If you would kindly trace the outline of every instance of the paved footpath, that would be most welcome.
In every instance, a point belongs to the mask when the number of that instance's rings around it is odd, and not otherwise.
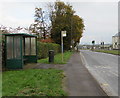
[[[63,69],[65,72],[67,77],[67,81],[66,86],[67,84],[67,90],[70,96],[107,96],[105,92],[102,89],[97,82],[93,77],[88,71],[84,65],[82,63],[81,58],[79,52],[75,53],[74,53],[68,63],[68,65],[67,63]]]

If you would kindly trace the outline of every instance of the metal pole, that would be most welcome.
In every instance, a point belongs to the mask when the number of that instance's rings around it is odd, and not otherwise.
[[[62,63],[63,61],[63,41],[62,30],[61,33],[61,47],[62,59]]]
[[[71,45],[73,48],[72,39],[72,16],[71,19]],[[71,49],[72,51],[72,48]]]
[[[43,29],[44,27],[43,31],[44,33],[43,36],[45,40],[46,38],[46,34],[45,27],[44,23],[43,16],[44,11],[41,11],[42,17]]]

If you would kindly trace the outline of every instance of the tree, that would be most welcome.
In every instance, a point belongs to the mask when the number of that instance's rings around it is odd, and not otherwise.
[[[66,3],[59,1],[54,2],[56,3],[50,3],[48,6],[49,17],[46,17],[47,15],[45,11],[42,11],[42,8],[35,8],[35,20],[33,24],[31,24],[30,28],[29,28],[32,32],[37,34],[40,39],[46,39],[46,36],[52,37],[51,38],[55,43],[60,44],[61,44],[61,31],[67,31],[67,35],[64,39],[64,49],[66,50],[70,49],[71,44],[74,48],[80,40],[81,36],[82,38],[83,29],[84,31],[84,26],[83,19],[77,15],[75,15],[75,12],[70,4],[64,4]]]
[[[58,1],[56,2],[55,3],[53,6],[50,7],[54,10],[51,10],[49,14],[50,14],[51,26],[51,37],[54,41],[55,43],[60,44],[61,44],[61,31],[67,31],[67,35],[64,39],[64,47],[66,50],[70,49],[71,44],[72,46],[76,46],[77,43],[79,43],[79,41],[82,36],[83,30],[84,30],[84,26],[82,18],[78,17],[80,16],[74,15],[75,13],[75,11],[73,10],[71,5],[70,4],[66,4],[63,2]]]
[[[76,44],[80,42],[80,37],[81,39],[84,28],[83,19],[81,18],[77,15],[73,15],[72,20],[72,40],[74,40],[74,46],[76,46]]]
[[[47,31],[49,28],[47,25],[45,17],[45,12],[41,10],[43,9],[41,8],[36,7],[35,10],[35,17],[34,15],[35,18],[34,23],[30,25],[29,30],[33,32],[31,33],[36,33],[40,39],[46,39],[46,35],[48,34],[48,31]]]
[[[0,25],[0,30],[2,33],[3,34],[8,32],[7,27],[6,27],[2,25]]]
[[[93,46],[95,43],[94,39],[92,42]]]

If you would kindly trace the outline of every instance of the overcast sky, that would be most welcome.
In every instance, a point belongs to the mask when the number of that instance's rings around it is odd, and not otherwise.
[[[118,31],[118,0],[89,0],[89,3],[88,0],[84,0],[84,3],[83,0],[76,0],[76,2],[75,2],[72,0],[61,0],[63,1],[68,2],[74,7],[72,8],[76,11],[75,15],[76,14],[83,18],[85,25],[85,30],[83,34],[83,36],[81,40],[81,44],[91,44],[92,40],[95,40],[97,44],[103,41],[106,43],[112,43],[112,36],[116,34]],[[8,0],[4,0],[4,2],[0,3],[0,24],[4,25],[8,27],[12,27],[14,28],[19,26],[24,27],[29,27],[30,24],[34,22],[34,8],[37,6],[45,8],[46,4],[47,3],[43,1],[45,0],[40,0],[42,2],[38,2],[40,1],[38,0],[24,0],[24,2],[17,0],[12,0],[8,2]],[[50,1],[52,0],[48,0]]]
[[[83,3],[83,2],[81,3],[73,3],[74,9],[75,11],[76,9],[76,14],[77,14],[83,18],[85,25],[85,32],[84,30],[83,36],[81,40],[81,43],[84,44],[90,44],[94,39],[96,42],[97,43],[101,43],[99,42],[104,41],[106,43],[112,43],[112,36],[116,34],[118,31],[118,3],[106,2],[108,3],[104,2],[99,2],[99,3],[94,2],[90,3],[92,2],[85,3],[87,2]]]

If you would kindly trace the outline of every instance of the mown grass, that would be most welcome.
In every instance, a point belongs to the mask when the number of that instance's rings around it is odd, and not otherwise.
[[[112,54],[116,55],[120,55],[120,52],[117,50],[94,50],[97,52],[102,52]]]
[[[54,64],[66,64],[70,58],[73,53],[73,52],[68,51],[64,53],[63,56],[63,63],[62,60],[62,54],[60,53],[54,56]],[[49,58],[44,58],[46,59],[41,59],[37,61],[40,63],[45,63],[49,64]]]
[[[31,69],[29,70],[15,71],[11,71],[3,72],[3,74],[2,79],[3,77],[2,86],[2,95],[5,96],[63,96],[68,95],[63,91],[62,86],[62,80],[64,77],[63,71],[62,70],[52,69]]]

